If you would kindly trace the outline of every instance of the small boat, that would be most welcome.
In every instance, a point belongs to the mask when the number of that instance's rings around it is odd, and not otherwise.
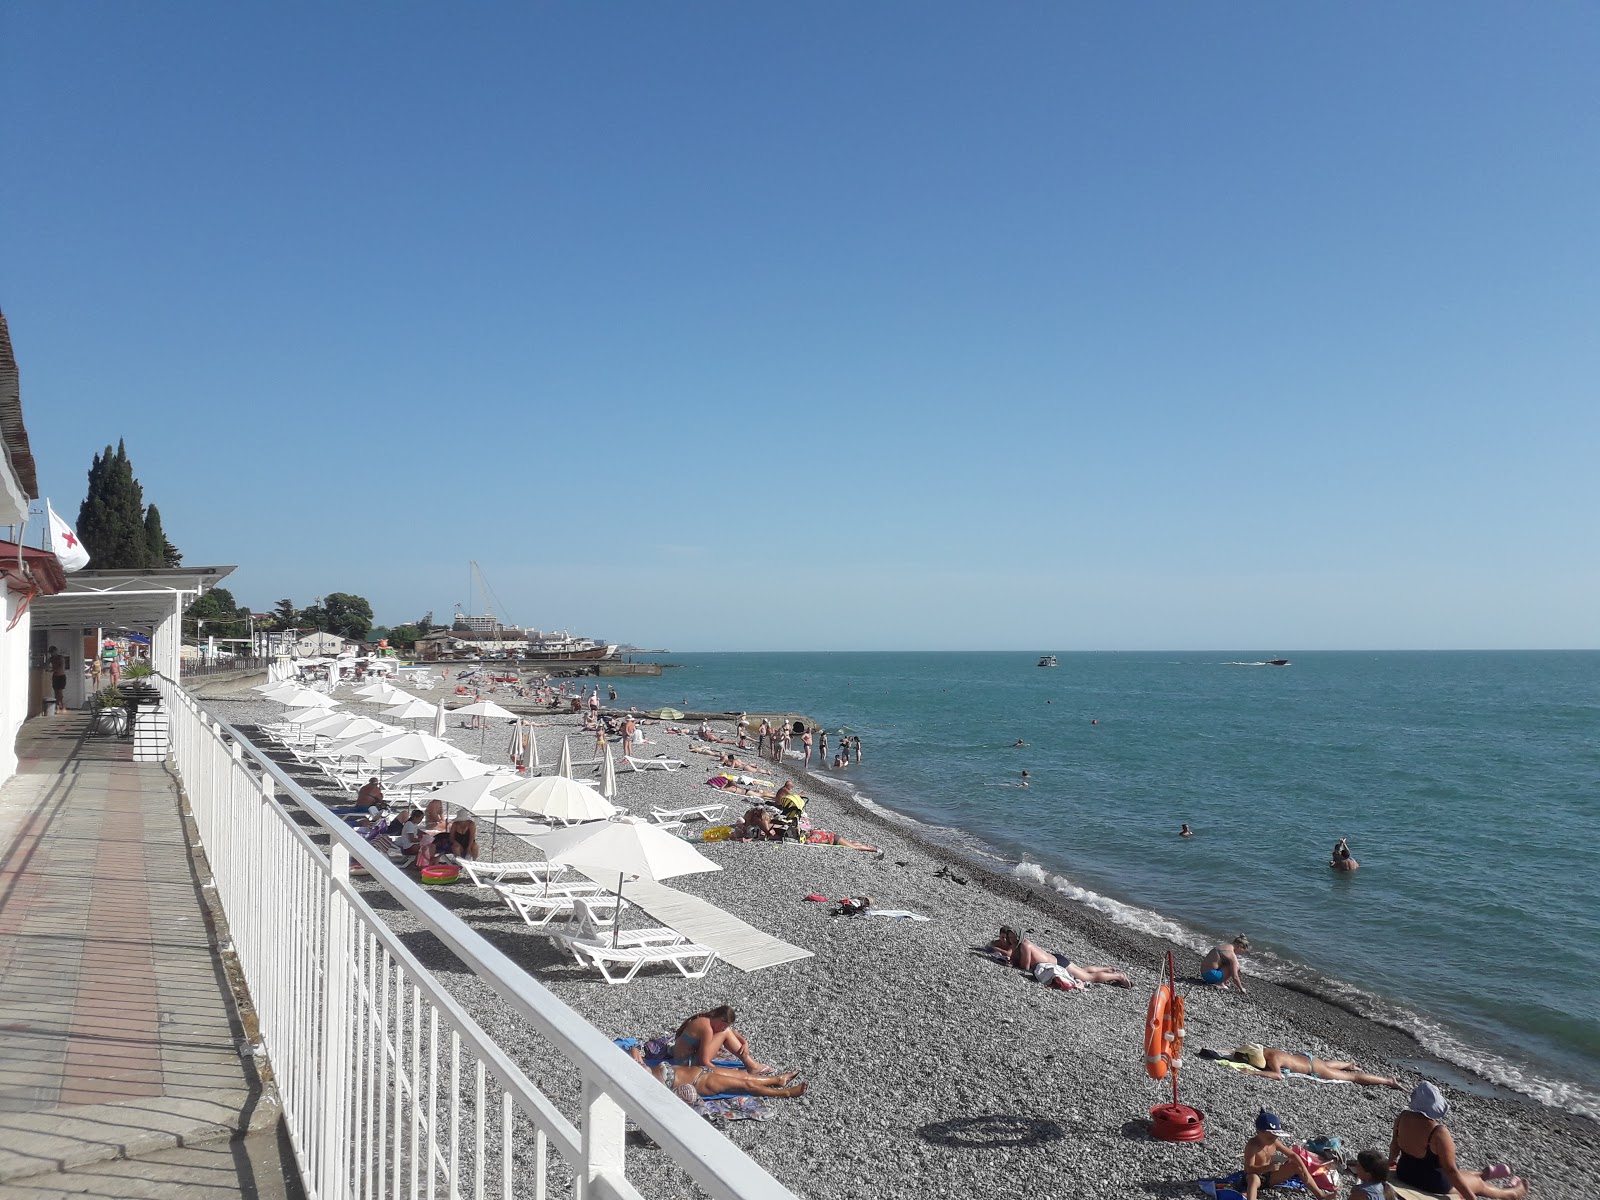
[[[1037,664],[1038,667],[1059,667],[1057,657],[1053,655],[1048,654],[1041,656]]]
[[[1290,660],[1279,658],[1278,659],[1266,660],[1266,665],[1279,666],[1286,666],[1290,665]]]

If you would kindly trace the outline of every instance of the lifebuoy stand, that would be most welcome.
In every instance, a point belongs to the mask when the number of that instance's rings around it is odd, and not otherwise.
[[[1172,1103],[1154,1106],[1150,1111],[1152,1136],[1159,1140],[1175,1142],[1195,1142],[1204,1139],[1204,1112],[1180,1103],[1178,1077],[1181,1066],[1184,1035],[1184,1003],[1177,993],[1173,952],[1169,951],[1166,956],[1167,978],[1158,987],[1151,1001],[1146,1025],[1145,1050],[1146,1069],[1152,1078],[1170,1080]]]

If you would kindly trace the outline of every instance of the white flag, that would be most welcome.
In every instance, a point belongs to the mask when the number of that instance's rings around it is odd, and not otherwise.
[[[82,569],[89,563],[90,557],[73,530],[55,512],[47,499],[46,503],[52,548],[64,571],[70,572]]]

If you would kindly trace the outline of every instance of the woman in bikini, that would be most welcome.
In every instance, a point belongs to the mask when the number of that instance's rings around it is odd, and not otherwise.
[[[733,1028],[736,1018],[735,1012],[729,1005],[721,1005],[711,1010],[695,1014],[683,1021],[676,1033],[671,1056],[673,1064],[684,1066],[696,1065],[711,1068],[719,1055],[725,1052],[738,1058],[750,1073],[759,1073],[767,1069],[751,1056],[748,1040]]]
[[[1271,1078],[1281,1078],[1288,1074],[1300,1074],[1322,1079],[1352,1082],[1366,1086],[1383,1086],[1398,1089],[1404,1087],[1397,1078],[1381,1076],[1357,1070],[1352,1062],[1345,1060],[1317,1059],[1313,1056],[1284,1051],[1278,1048],[1250,1044],[1243,1047],[1232,1056],[1237,1061],[1248,1063],[1258,1074]]]

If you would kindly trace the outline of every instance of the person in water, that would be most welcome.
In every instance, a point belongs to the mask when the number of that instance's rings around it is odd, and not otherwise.
[[[1178,836],[1182,838],[1190,838],[1195,835],[1188,824],[1184,823],[1181,827]]]
[[[1013,748],[1024,748],[1026,744],[1023,740],[1019,738],[1013,744]]]
[[[1493,1164],[1480,1171],[1462,1169],[1457,1162],[1453,1140],[1442,1119],[1450,1110],[1450,1103],[1433,1083],[1424,1080],[1413,1089],[1408,1107],[1395,1121],[1389,1154],[1393,1182],[1428,1193],[1447,1196],[1453,1189],[1464,1200],[1483,1197],[1493,1200],[1520,1200],[1527,1195],[1527,1185],[1504,1164]]]
[[[1236,984],[1242,994],[1247,992],[1243,981],[1238,955],[1250,951],[1249,940],[1242,934],[1235,937],[1231,943],[1215,945],[1207,954],[1201,964],[1201,982],[1225,990],[1230,984]]]
[[[1340,871],[1356,871],[1359,867],[1359,863],[1354,859],[1349,847],[1348,839],[1342,837],[1336,842],[1331,855],[1329,865],[1332,869]]]
[[[1270,1078],[1283,1078],[1291,1074],[1299,1074],[1321,1079],[1356,1083],[1365,1086],[1380,1086],[1400,1089],[1404,1087],[1397,1078],[1376,1075],[1357,1070],[1353,1062],[1347,1060],[1319,1059],[1307,1054],[1299,1054],[1253,1043],[1239,1048],[1230,1056],[1235,1062],[1248,1063],[1257,1073]]]
[[[1261,1109],[1255,1121],[1255,1133],[1246,1141],[1243,1152],[1243,1163],[1245,1176],[1244,1195],[1250,1200],[1255,1200],[1261,1189],[1276,1187],[1298,1178],[1311,1194],[1324,1200],[1329,1200],[1335,1193],[1322,1190],[1317,1184],[1304,1160],[1284,1147],[1280,1140],[1282,1125],[1277,1115]]]
[[[1022,787],[1026,787],[1030,786],[1029,774],[1027,770],[1021,770],[1021,779],[1018,786]]]
[[[1065,955],[1049,951],[1022,937],[1010,926],[1002,926],[997,937],[988,948],[991,953],[1033,977],[1035,981],[1059,990],[1072,990],[1090,983],[1102,983],[1131,988],[1133,982],[1126,974],[1110,967],[1073,963]]]

